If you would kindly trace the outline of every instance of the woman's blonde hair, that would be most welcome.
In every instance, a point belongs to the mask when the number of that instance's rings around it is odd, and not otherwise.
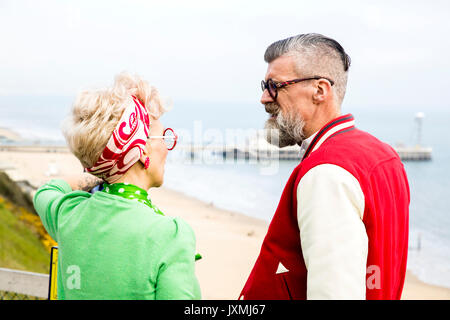
[[[134,103],[131,96],[134,95],[146,106],[151,116],[157,119],[169,108],[162,102],[157,89],[149,85],[149,83],[136,75],[132,75],[126,72],[121,72],[115,79],[114,85],[110,88],[85,90],[79,93],[75,100],[70,113],[67,118],[63,121],[62,130],[70,150],[80,161],[84,168],[88,168],[93,166],[100,156],[117,124],[121,117],[123,112],[127,106]]]

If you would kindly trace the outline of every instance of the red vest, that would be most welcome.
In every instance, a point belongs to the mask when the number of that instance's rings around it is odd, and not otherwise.
[[[305,154],[302,161],[293,171],[284,189],[280,201],[265,238],[258,259],[239,297],[248,300],[307,299],[307,270],[303,258],[297,216],[297,187],[301,179],[311,168],[323,164],[333,164],[341,167],[349,172],[358,180],[365,198],[365,207],[363,219],[368,238],[368,250],[366,284],[366,299],[400,299],[405,278],[408,244],[409,206],[410,196],[408,183],[404,167],[396,152],[389,146],[369,134],[355,128],[353,115],[344,115],[328,123],[317,133]],[[289,272],[276,274],[280,261]],[[318,145],[317,151],[311,151]]]

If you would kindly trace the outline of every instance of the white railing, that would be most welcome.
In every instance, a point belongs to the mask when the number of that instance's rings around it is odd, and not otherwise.
[[[49,279],[49,275],[37,273],[14,270],[10,269],[0,268],[0,291],[4,291],[31,296],[43,298],[48,298]]]

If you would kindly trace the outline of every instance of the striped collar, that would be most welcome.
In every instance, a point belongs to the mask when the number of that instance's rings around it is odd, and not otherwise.
[[[355,121],[353,115],[349,114],[338,117],[328,123],[318,131],[314,138],[308,147],[308,148],[303,156],[302,161],[307,158],[310,154],[316,150],[321,146],[323,142],[336,133],[354,129]]]

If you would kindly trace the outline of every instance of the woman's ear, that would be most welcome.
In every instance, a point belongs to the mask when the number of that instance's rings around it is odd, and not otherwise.
[[[143,165],[145,169],[148,169],[150,162],[150,158],[147,152],[145,151],[144,151],[141,156],[139,160]]]

